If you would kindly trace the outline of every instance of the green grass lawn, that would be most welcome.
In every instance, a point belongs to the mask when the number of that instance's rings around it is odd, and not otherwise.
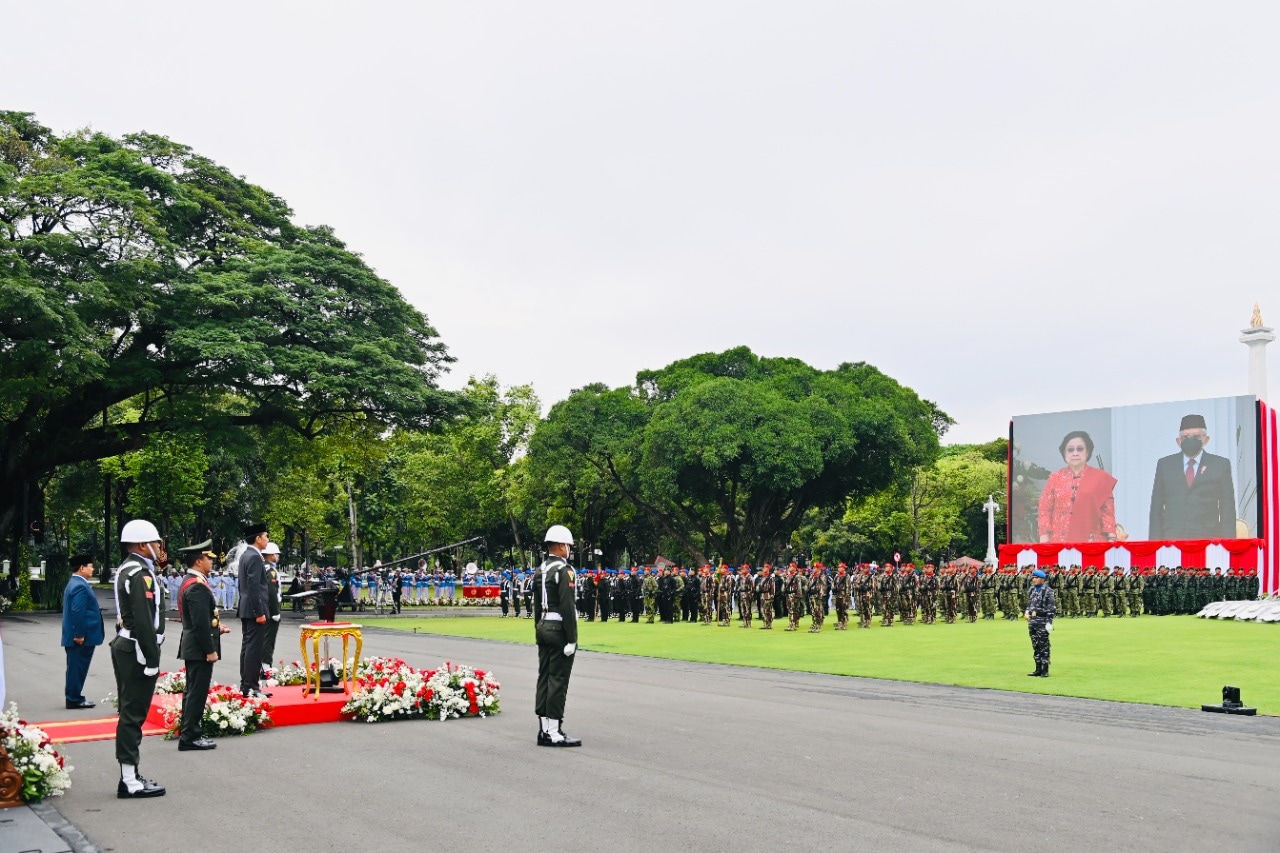
[[[1280,625],[1166,616],[1117,619],[1058,619],[1053,633],[1051,678],[1026,678],[1033,666],[1026,623],[999,620],[968,623],[881,627],[859,630],[855,620],[847,632],[835,632],[830,620],[820,635],[807,634],[807,618],[798,632],[786,632],[777,620],[772,631],[750,630],[693,624],[579,623],[580,646],[585,650],[671,659],[783,669],[1187,707],[1219,702],[1223,684],[1240,686],[1244,702],[1267,714],[1280,714]],[[533,644],[534,627],[530,619],[470,618],[362,619],[361,624],[418,632]],[[376,655],[376,640],[364,646]]]

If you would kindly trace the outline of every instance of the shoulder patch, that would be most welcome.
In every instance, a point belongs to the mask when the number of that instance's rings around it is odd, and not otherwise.
[[[148,573],[143,579],[145,585],[148,590],[152,589],[153,583],[152,577]]]
[[[569,568],[567,572],[568,576],[568,581],[572,584],[575,580],[575,571]]]

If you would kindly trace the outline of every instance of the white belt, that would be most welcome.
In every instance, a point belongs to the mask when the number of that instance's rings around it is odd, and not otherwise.
[[[563,618],[561,614],[557,612],[547,612],[542,615],[542,620],[549,621],[563,621]]]
[[[119,636],[137,643],[137,639],[133,637],[131,632],[129,629],[121,627],[118,631]],[[157,645],[163,645],[165,634],[157,634],[156,639]]]

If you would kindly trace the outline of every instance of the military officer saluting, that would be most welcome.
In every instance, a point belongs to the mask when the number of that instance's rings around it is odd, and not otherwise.
[[[540,727],[536,741],[539,746],[578,747],[582,741],[567,736],[562,729],[566,696],[577,644],[576,611],[574,597],[575,573],[567,561],[574,540],[570,532],[564,525],[554,525],[546,532],[547,557],[536,571],[533,586],[533,611],[539,662],[535,700],[535,713],[539,717]]]
[[[118,569],[114,583],[114,596],[118,615],[117,635],[110,644],[119,706],[115,751],[120,767],[118,798],[139,798],[164,796],[166,788],[141,776],[138,771],[142,726],[148,712],[159,672],[160,648],[164,638],[164,588],[155,575],[169,562],[158,531],[151,522],[135,518],[124,525],[120,538],[128,553]]]
[[[221,625],[213,591],[207,579],[216,556],[211,550],[212,539],[197,545],[179,549],[184,555],[187,568],[177,599],[182,631],[179,644],[178,657],[184,661],[186,673],[186,685],[183,696],[178,750],[213,750],[217,744],[202,734],[202,720],[212,678],[213,664],[220,658],[222,633],[229,633],[229,628]]]

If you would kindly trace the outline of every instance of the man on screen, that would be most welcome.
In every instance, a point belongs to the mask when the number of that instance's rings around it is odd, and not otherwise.
[[[1209,442],[1205,419],[1197,413],[1183,416],[1176,441],[1181,452],[1160,459],[1157,464],[1151,500],[1149,538],[1153,540],[1170,539],[1205,539],[1236,538],[1235,492],[1230,461],[1226,458],[1205,452],[1204,448]]]

